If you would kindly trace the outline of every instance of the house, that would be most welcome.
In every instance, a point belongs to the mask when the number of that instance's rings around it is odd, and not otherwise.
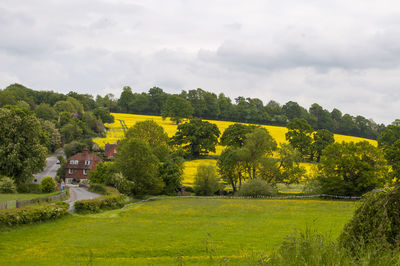
[[[87,180],[89,172],[96,169],[97,164],[103,160],[95,154],[89,153],[87,147],[85,147],[82,153],[78,153],[69,158],[66,163],[65,170],[66,171],[65,176],[66,183],[69,184],[73,182],[79,182],[82,180]]]
[[[105,148],[104,155],[107,159],[113,159],[116,152],[117,144],[105,144]]]

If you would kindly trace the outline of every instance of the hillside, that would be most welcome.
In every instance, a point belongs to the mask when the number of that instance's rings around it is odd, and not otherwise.
[[[177,129],[177,125],[168,119],[163,120],[161,116],[138,115],[130,114],[112,113],[115,119],[115,123],[105,125],[109,128],[106,138],[97,138],[93,140],[98,145],[103,148],[106,143],[115,143],[120,139],[124,137],[124,130],[132,126],[137,122],[147,120],[153,120],[162,126],[170,137],[174,135]],[[190,186],[193,182],[197,167],[201,163],[216,164],[216,159],[200,159],[185,162],[184,177],[183,183]],[[287,129],[286,127],[260,125],[267,129],[275,140],[279,143],[287,143],[285,136]],[[377,141],[356,137],[334,134],[335,141],[340,142],[357,142],[365,140],[376,146]],[[221,133],[222,134],[227,127],[235,122],[208,120],[206,120],[217,125]],[[316,165],[309,163],[303,163],[309,173],[311,174]],[[216,147],[216,153],[212,153],[209,155],[219,155],[224,147],[219,145]]]

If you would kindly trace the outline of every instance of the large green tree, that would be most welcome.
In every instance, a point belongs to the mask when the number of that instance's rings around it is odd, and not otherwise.
[[[288,131],[286,134],[286,140],[296,149],[304,156],[306,156],[309,154],[312,141],[312,139],[311,135],[313,131],[313,130],[308,122],[303,118],[299,119],[300,118],[296,118],[287,125]]]
[[[240,149],[233,147],[229,147],[224,149],[218,159],[217,164],[217,169],[220,176],[222,180],[231,186],[234,193],[239,189],[240,189],[244,176],[245,167],[244,163]]]
[[[191,118],[194,112],[194,110],[190,102],[187,100],[177,95],[169,95],[161,110],[161,114],[163,118],[164,119],[168,117],[177,124],[181,123],[182,120],[186,118]]]
[[[182,145],[182,147],[186,152],[195,157],[199,157],[200,155],[204,155],[210,152],[216,152],[215,148],[218,143],[218,139],[220,134],[218,127],[214,124],[200,119],[191,119],[189,122],[179,125],[176,134],[171,138],[171,142],[176,145]]]
[[[310,159],[313,160],[315,156],[316,161],[319,162],[324,149],[329,145],[333,143],[334,143],[334,134],[328,130],[324,129],[322,129],[316,131],[313,136],[314,141],[313,142],[311,146],[311,154]]]
[[[14,107],[10,106],[9,108],[0,108],[0,175],[3,175],[11,177],[18,183],[23,183],[29,180],[32,176],[32,174],[39,172],[45,166],[47,150],[41,143],[42,129],[39,121],[32,112]]]
[[[352,142],[348,143],[334,143],[330,145],[325,149],[319,165],[319,169],[321,174],[319,178],[321,188],[324,193],[339,195],[359,196],[377,187],[383,186],[388,179],[386,161],[383,152],[378,148],[365,141],[356,143]]]
[[[135,138],[126,138],[118,143],[118,152],[115,156],[115,166],[117,170],[122,173],[125,178],[133,183],[133,185],[131,193],[135,195],[157,194],[161,192],[164,186],[163,180],[161,178],[158,171],[159,167],[159,160],[153,153],[149,144],[142,140]]]
[[[239,147],[237,148],[243,147],[244,144],[246,139],[247,134],[251,133],[256,127],[251,125],[247,125],[236,123],[229,126],[225,130],[221,137],[220,141],[221,145],[228,146]]]

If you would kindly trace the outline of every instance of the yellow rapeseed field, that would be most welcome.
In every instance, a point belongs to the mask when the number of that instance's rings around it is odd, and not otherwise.
[[[161,116],[140,115],[128,114],[112,113],[115,119],[115,122],[111,124],[106,124],[108,129],[106,138],[97,138],[92,140],[101,147],[104,148],[106,143],[115,143],[120,139],[124,137],[124,128],[126,129],[134,125],[136,122],[148,120],[153,120],[162,126],[170,138],[174,135],[177,129],[177,125],[168,119],[163,120]],[[191,185],[193,182],[197,167],[201,163],[216,165],[216,160],[212,159],[199,159],[185,162],[184,179],[184,185]],[[268,126],[262,125],[262,127],[266,128],[277,143],[287,143],[285,135],[288,131],[286,127],[272,126]],[[335,134],[335,142],[357,142],[365,140],[369,141],[373,145],[377,146],[377,141],[357,137],[347,136]],[[235,122],[208,120],[206,120],[217,125],[221,133],[222,134],[227,127]],[[312,175],[315,171],[315,164],[303,163],[301,164],[306,168],[309,175]],[[211,153],[210,155],[219,155],[225,147],[218,145],[215,153]]]

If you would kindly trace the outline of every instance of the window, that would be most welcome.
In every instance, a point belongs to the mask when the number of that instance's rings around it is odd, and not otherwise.
[[[70,160],[70,164],[73,165],[77,165],[78,164],[78,160]]]
[[[69,174],[73,174],[73,169],[69,169]]]
[[[90,165],[91,163],[91,161],[89,160],[85,160],[85,165]]]
[[[88,172],[87,169],[84,169],[83,172],[84,175],[87,175]]]

